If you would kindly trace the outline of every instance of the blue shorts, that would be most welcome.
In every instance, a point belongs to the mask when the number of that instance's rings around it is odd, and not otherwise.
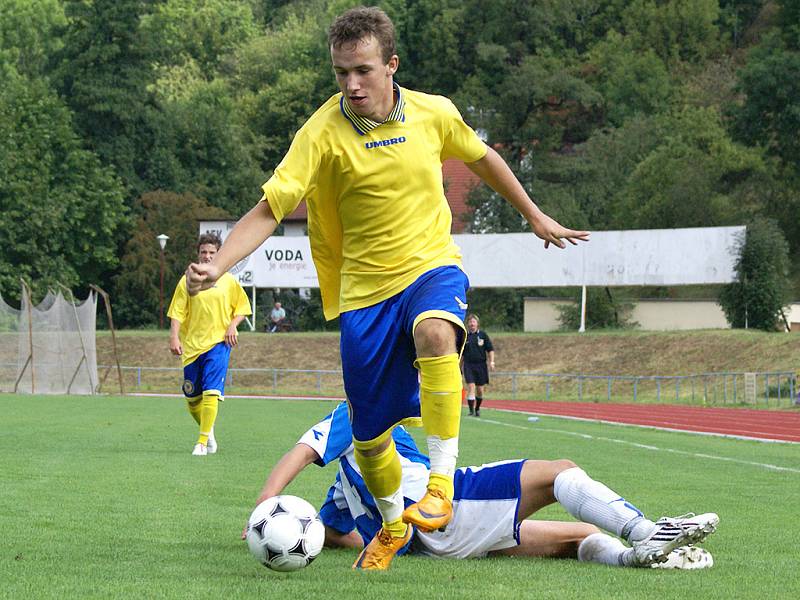
[[[413,330],[418,318],[422,315],[450,320],[463,331],[463,321],[466,310],[466,294],[469,284],[467,277],[461,269],[455,266],[445,266],[426,272],[400,293],[375,305],[342,313],[340,346],[345,390],[350,409],[354,440],[369,441],[377,438],[405,419],[420,417],[419,391],[419,374],[413,364],[416,358]],[[462,334],[459,344],[464,343]]]
[[[224,400],[224,389],[231,348],[224,342],[220,342],[206,352],[198,356],[196,360],[184,367],[184,382],[182,387],[184,395],[189,399],[199,398],[204,392],[217,392],[220,398]]]

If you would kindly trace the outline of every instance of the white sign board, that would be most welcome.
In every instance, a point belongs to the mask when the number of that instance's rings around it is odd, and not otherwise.
[[[464,268],[469,276],[471,287],[534,287],[593,286],[678,285],[727,283],[733,281],[737,245],[745,230],[744,226],[729,227],[591,232],[591,241],[562,249],[552,246],[545,251],[542,241],[531,233],[454,235],[455,242],[462,249]],[[243,285],[264,288],[306,288],[319,287],[308,237],[275,236],[263,243],[252,255],[235,266],[230,272],[238,276]],[[215,231],[224,239],[235,223],[220,221],[205,221],[200,223],[200,232]]]

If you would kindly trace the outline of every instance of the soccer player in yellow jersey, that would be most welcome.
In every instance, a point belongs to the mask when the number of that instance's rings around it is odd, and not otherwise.
[[[383,527],[359,557],[353,568],[386,570],[397,551],[410,540],[412,527],[430,531],[446,526],[452,516],[453,478],[457,461],[461,395],[459,353],[463,345],[468,280],[461,269],[460,253],[450,234],[452,216],[443,191],[441,164],[447,158],[458,158],[519,210],[546,246],[589,239],[588,232],[566,229],[536,207],[501,157],[480,140],[448,99],[402,88],[393,81],[399,65],[392,22],[380,8],[357,7],[337,16],[328,33],[333,69],[340,92],[323,104],[296,134],[288,152],[264,187],[261,201],[240,220],[211,264],[193,264],[186,270],[189,293],[204,289],[227,269],[256,249],[303,198],[307,201],[309,235],[327,319],[340,316],[343,375],[352,424],[356,460],[382,517]],[[404,510],[400,461],[390,432],[398,424],[423,421],[432,469],[424,498]]]
[[[250,305],[245,292],[234,277],[226,272],[219,277],[213,286],[193,296],[188,295],[184,275],[176,288],[167,315],[171,319],[170,332],[170,352],[182,358],[184,370],[183,392],[186,397],[189,411],[199,426],[199,436],[192,452],[196,457],[216,453],[218,446],[213,432],[218,410],[218,402],[224,400],[224,387],[231,349],[238,341],[237,327],[246,316],[251,314]],[[215,234],[201,234],[198,243],[198,260],[201,265],[210,263],[221,245],[221,239]]]

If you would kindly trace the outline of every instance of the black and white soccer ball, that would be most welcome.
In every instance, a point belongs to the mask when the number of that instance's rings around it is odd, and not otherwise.
[[[249,519],[246,534],[247,545],[252,555],[264,566],[277,571],[293,571],[306,567],[322,551],[325,535],[324,526],[319,518],[316,510],[310,503],[299,497],[288,495],[281,495],[267,499],[256,507]]]

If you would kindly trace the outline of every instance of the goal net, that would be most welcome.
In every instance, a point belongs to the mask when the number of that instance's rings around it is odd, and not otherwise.
[[[9,305],[0,297],[0,391],[21,393],[62,394],[94,394],[98,388],[98,379],[96,353],[96,321],[97,295],[93,292],[82,302],[76,301],[68,291],[69,300],[60,292],[49,291],[46,297],[36,306],[32,305],[29,291],[23,286],[21,306],[19,310]]]

